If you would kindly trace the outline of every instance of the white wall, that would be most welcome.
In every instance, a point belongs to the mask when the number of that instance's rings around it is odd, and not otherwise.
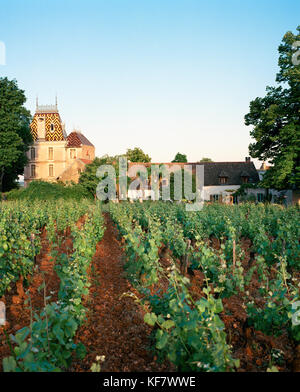
[[[223,200],[227,196],[229,196],[240,187],[239,185],[221,185],[219,186],[208,186],[204,187],[204,200],[206,201],[210,201],[210,195],[216,194],[218,195],[222,195]],[[143,198],[143,191],[141,190],[128,190],[128,198],[133,199]],[[152,192],[154,191],[149,190],[145,190],[145,197],[149,197],[150,199],[152,196]],[[233,192],[226,192],[226,190],[232,190]]]
[[[145,197],[150,199],[154,195],[154,191],[150,190],[131,190],[129,189],[127,193],[128,198],[133,200],[143,198]]]
[[[226,185],[210,186],[205,186],[204,189],[204,200],[206,201],[210,201],[210,195],[215,195],[213,194],[222,195],[222,198],[232,195],[234,192],[240,188],[240,185],[228,185],[224,184]],[[233,190],[233,192],[225,192],[228,190]]]

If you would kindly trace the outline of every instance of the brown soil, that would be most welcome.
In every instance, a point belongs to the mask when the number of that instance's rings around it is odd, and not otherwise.
[[[90,281],[91,285],[88,298],[85,305],[89,309],[86,322],[79,329],[74,343],[83,343],[87,349],[87,354],[84,360],[75,360],[69,371],[89,371],[91,366],[96,360],[96,356],[105,356],[105,360],[101,367],[101,371],[133,371],[137,372],[144,371],[167,371],[172,369],[169,364],[160,365],[156,363],[154,355],[149,350],[151,343],[149,335],[152,329],[144,323],[143,318],[144,314],[140,306],[134,302],[133,298],[121,295],[129,292],[137,294],[124,275],[123,264],[124,255],[120,243],[117,239],[117,232],[107,214],[105,214],[106,228],[103,239],[97,246],[90,271]]]
[[[6,305],[6,323],[4,327],[0,327],[0,372],[3,371],[2,364],[3,358],[11,355],[11,353],[4,331],[9,335],[14,334],[19,330],[30,325],[31,312],[29,299],[30,299],[32,308],[32,315],[41,312],[45,305],[44,296],[51,297],[46,303],[57,301],[60,284],[60,281],[54,269],[55,262],[50,255],[51,247],[47,237],[47,233],[46,228],[42,228],[40,236],[41,240],[41,251],[36,257],[36,263],[33,275],[29,276],[27,285],[28,289],[24,288],[24,281],[22,277],[4,297],[0,298]],[[73,245],[70,227],[68,227],[63,232],[58,234],[62,241],[59,249],[59,253],[65,253],[70,254],[73,249]],[[82,227],[86,216],[82,216],[77,223],[77,227]],[[45,293],[43,288],[40,288],[45,281]]]
[[[28,277],[28,290],[24,288],[23,279],[21,278],[4,297],[0,298],[6,305],[6,322],[5,326],[0,328],[0,371],[2,371],[2,362],[3,358],[11,355],[10,349],[7,342],[4,332],[4,328],[8,334],[15,334],[19,329],[30,325],[30,312],[29,303],[25,304],[25,300],[30,298],[31,300],[33,314],[40,311],[44,306],[44,290],[39,288],[45,280],[46,288],[46,294],[47,296],[51,295],[51,301],[56,301],[59,288],[59,280],[53,268],[53,262],[50,255],[50,245],[47,239],[46,229],[44,228],[41,233],[41,243],[42,247],[40,253],[36,258],[36,263],[34,275]]]
[[[282,358],[281,364],[275,364],[279,371],[300,371],[300,351],[291,340],[286,332],[278,337],[267,336],[262,331],[256,331],[253,327],[249,327],[247,323],[247,316],[245,304],[247,300],[245,293],[238,293],[222,300],[224,309],[220,316],[224,324],[228,342],[232,347],[232,356],[240,360],[240,366],[238,371],[242,372],[246,371],[251,372],[265,372],[272,362],[272,352],[276,352],[280,350]],[[188,275],[191,283],[190,290],[194,298],[197,299],[203,296],[202,289],[205,286],[204,281],[204,276],[202,272],[195,270],[192,275]],[[261,285],[256,270],[253,275],[250,283],[246,288],[251,299],[258,305],[264,305],[265,299],[261,297],[258,291]],[[251,266],[255,265],[255,261],[251,260],[252,255],[250,250],[251,244],[251,240],[243,238],[240,243],[245,255],[242,264],[246,274]],[[219,239],[211,238],[211,246],[217,251],[220,247]],[[274,278],[274,271],[270,271],[269,277]]]
[[[122,295],[129,292],[139,296],[126,278],[123,267],[125,256],[121,246],[123,241],[117,241],[117,233],[108,214],[105,214],[105,231],[103,239],[97,244],[96,252],[88,272],[91,285],[88,296],[83,300],[87,309],[87,321],[78,329],[74,343],[83,343],[88,351],[83,361],[75,358],[69,370],[79,372],[89,371],[97,356],[105,355],[105,360],[101,367],[101,371],[175,371],[174,367],[168,363],[158,364],[155,355],[149,349],[154,343],[150,337],[152,328],[145,324],[143,320],[144,312],[132,297]],[[225,325],[228,341],[232,346],[233,357],[241,359],[239,371],[266,371],[271,361],[271,352],[278,350],[282,351],[283,362],[278,368],[281,371],[300,371],[300,348],[295,346],[285,334],[277,338],[267,336],[247,325],[247,316],[244,305],[246,301],[245,293],[223,299],[224,310],[220,315]],[[6,315],[7,321],[5,328],[8,334],[15,334],[17,330],[30,324],[30,309],[24,304],[29,292],[34,312],[39,312],[44,306],[44,290],[38,290],[45,278],[47,296],[51,294],[51,301],[56,301],[60,282],[53,268],[53,262],[50,256],[50,249],[45,228],[41,233],[42,249],[36,260],[36,268],[33,276],[28,277],[29,282],[27,295],[21,279],[1,300],[6,304]],[[203,296],[204,276],[202,272],[195,270],[188,275],[191,283],[190,288],[192,296],[197,299]],[[250,283],[246,289],[253,300],[258,304],[264,305],[257,291],[261,284],[255,272]],[[245,255],[242,264],[246,272],[256,262],[250,252],[251,242],[244,238],[241,242]],[[2,371],[2,360],[11,354],[3,330],[0,326],[0,371]],[[63,239],[59,252],[71,253],[73,245],[69,227],[61,235]],[[169,265],[170,251],[162,248],[161,263],[166,269]],[[155,293],[159,287],[164,292],[167,288],[167,282],[163,277],[158,284],[150,288]],[[219,240],[211,238],[211,245],[217,250],[220,246]],[[81,228],[86,217],[82,217],[76,224]]]

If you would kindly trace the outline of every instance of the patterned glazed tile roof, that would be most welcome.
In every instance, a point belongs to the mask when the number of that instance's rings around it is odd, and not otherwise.
[[[67,138],[68,142],[67,147],[80,147],[83,145],[89,146],[93,146],[93,144],[81,133],[76,131],[72,131]]]
[[[45,121],[45,141],[61,141],[65,140],[60,116],[58,112],[44,112],[40,111],[35,113],[34,117],[30,125],[31,133],[34,140],[38,140],[38,121]]]

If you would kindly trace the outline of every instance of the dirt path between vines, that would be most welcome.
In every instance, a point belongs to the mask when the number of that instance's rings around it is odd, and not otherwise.
[[[87,322],[78,330],[75,341],[77,343],[81,342],[87,347],[87,356],[82,360],[75,360],[69,371],[89,371],[97,356],[105,355],[105,360],[101,367],[101,371],[131,372],[148,371],[171,371],[169,363],[163,365],[156,363],[155,358],[149,350],[151,344],[149,336],[152,329],[144,323],[143,318],[144,314],[140,307],[129,297],[121,297],[124,292],[135,292],[125,276],[123,266],[123,252],[117,237],[117,230],[113,225],[108,214],[104,214],[106,228],[103,239],[99,242],[94,256],[90,273],[91,286],[89,292],[89,297],[84,305],[89,309]]]

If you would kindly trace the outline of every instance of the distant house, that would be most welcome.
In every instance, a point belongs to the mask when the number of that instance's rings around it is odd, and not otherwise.
[[[23,175],[19,175],[18,178],[17,183],[19,187],[24,187],[25,183],[24,185],[24,177]]]
[[[237,198],[231,195],[238,190],[242,184],[255,184],[259,182],[259,177],[253,162],[252,163],[248,157],[243,162],[204,162],[204,199],[207,201],[216,201],[228,203],[233,202],[238,202]]]
[[[260,182],[261,180],[262,182],[263,176],[265,173],[271,166],[267,165],[264,161],[261,166],[258,170],[259,178]]]
[[[290,205],[292,204],[296,205],[300,205],[300,190],[298,189],[275,190],[276,189],[261,189],[262,190],[260,191],[264,193],[264,197],[267,197],[267,193],[268,193],[270,201],[275,203],[279,201],[286,205]],[[262,181],[265,174],[267,170],[268,170],[272,167],[263,162],[259,170],[258,171],[259,176],[259,180]]]
[[[259,175],[252,161],[248,157],[242,162],[211,162],[189,163],[133,163],[129,162],[129,169],[137,165],[141,165],[149,168],[152,165],[164,165],[169,168],[173,168],[175,164],[180,169],[187,165],[191,166],[193,174],[195,174],[197,165],[204,166],[204,201],[231,203],[239,200],[235,197],[231,195],[238,190],[242,184],[257,184],[259,181]],[[146,197],[151,197],[151,185],[149,182],[149,190],[145,190],[144,193],[140,190],[128,190],[128,197],[135,199],[142,197],[143,193]],[[258,199],[262,198],[263,196],[259,194],[259,190],[251,189],[251,193],[252,191]],[[161,178],[162,185],[167,185],[168,179]]]
[[[95,148],[91,142],[79,131],[73,131],[67,136],[58,111],[57,105],[39,106],[37,103],[36,111],[30,126],[31,132],[34,142],[27,153],[29,161],[24,170],[24,181],[26,186],[33,180],[55,181],[72,182],[78,182],[80,174],[84,169],[86,164],[91,163],[95,157]]]

